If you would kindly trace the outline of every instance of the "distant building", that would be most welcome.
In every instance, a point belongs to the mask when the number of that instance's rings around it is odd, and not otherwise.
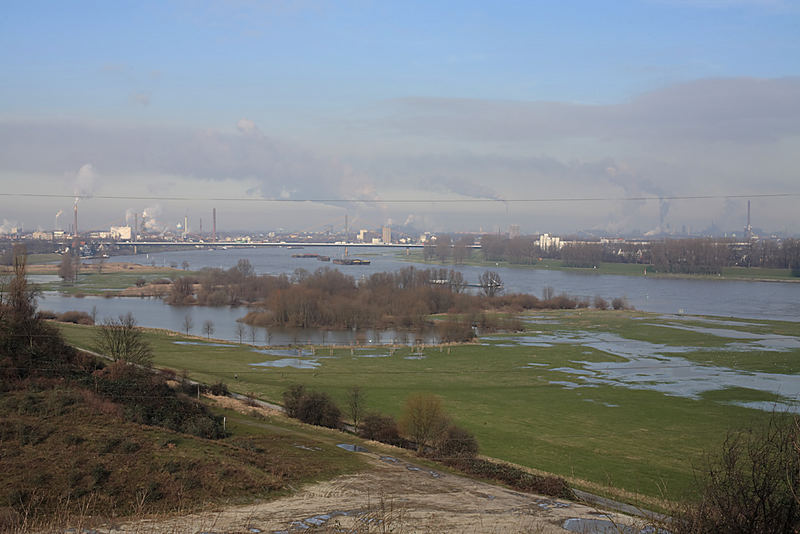
[[[511,239],[518,238],[520,235],[520,226],[517,224],[511,224],[509,230],[509,236]]]
[[[541,234],[539,237],[539,248],[543,250],[549,250],[552,248],[559,250],[563,247],[563,243],[561,242],[560,238],[555,236],[551,236],[548,234]]]
[[[111,226],[109,234],[111,239],[118,240],[131,240],[132,236],[132,228],[129,226]]]
[[[366,240],[366,236],[368,232],[368,230],[364,229],[360,229],[357,235],[359,241],[363,242]]]
[[[390,243],[392,242],[391,233],[391,227],[389,226],[383,226],[382,231],[382,239],[383,243]]]
[[[53,232],[34,231],[32,234],[32,238],[36,240],[52,240],[53,238]]]

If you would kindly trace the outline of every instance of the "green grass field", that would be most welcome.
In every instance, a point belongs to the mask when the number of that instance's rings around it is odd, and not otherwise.
[[[178,271],[174,269],[159,268],[153,268],[146,271],[118,272],[102,272],[98,273],[96,269],[83,267],[76,282],[59,281],[39,284],[40,288],[45,291],[56,291],[68,294],[82,293],[88,295],[101,295],[118,291],[135,286],[137,280],[142,279],[148,282],[154,280],[167,278],[171,279],[193,273],[189,271]]]
[[[769,413],[732,403],[790,401],[775,393],[744,385],[713,388],[688,397],[655,389],[662,379],[639,377],[639,389],[632,388],[623,380],[593,383],[580,373],[590,373],[593,365],[625,362],[653,350],[663,357],[658,372],[678,373],[675,387],[681,388],[683,369],[674,362],[694,362],[706,369],[711,366],[732,374],[756,371],[792,375],[787,380],[798,380],[800,348],[780,352],[754,343],[745,347],[729,344],[743,340],[723,337],[703,328],[727,329],[763,337],[766,344],[776,336],[800,337],[800,325],[795,323],[738,321],[716,324],[697,317],[665,318],[643,312],[552,311],[526,316],[528,331],[523,335],[491,335],[479,344],[425,348],[418,360],[409,348],[400,348],[389,357],[389,348],[351,349],[317,348],[314,355],[288,357],[304,361],[315,360],[317,368],[257,367],[255,363],[288,359],[286,355],[267,355],[233,343],[213,347],[200,339],[154,331],[147,332],[158,366],[187,371],[191,377],[207,382],[225,381],[232,390],[279,402],[288,384],[297,383],[328,392],[343,405],[347,390],[357,384],[365,390],[369,409],[399,416],[404,398],[411,392],[424,391],[439,394],[456,422],[476,433],[483,454],[578,480],[578,486],[630,499],[624,491],[651,497],[681,498],[691,494],[694,467],[701,467],[707,452],[715,450],[729,431],[766,419]],[[81,347],[92,346],[92,327],[62,326],[69,341]],[[653,370],[633,368],[645,376]],[[199,344],[175,344],[180,340]]]

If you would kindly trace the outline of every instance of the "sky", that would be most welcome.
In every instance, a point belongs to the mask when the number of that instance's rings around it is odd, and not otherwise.
[[[81,230],[109,228],[146,212],[152,230],[173,229],[188,216],[190,230],[210,229],[212,207],[217,209],[219,230],[342,230],[347,215],[353,229],[406,224],[427,231],[505,231],[514,223],[524,232],[566,234],[588,229],[610,234],[646,234],[714,229],[742,233],[749,198],[755,228],[800,235],[800,47],[800,2],[793,0],[750,0],[494,1],[210,1],[170,0],[158,2],[7,2],[0,22],[0,230],[69,228],[73,205],[78,197]]]

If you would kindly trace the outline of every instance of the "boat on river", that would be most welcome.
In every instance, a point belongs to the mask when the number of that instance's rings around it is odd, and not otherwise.
[[[336,258],[332,260],[334,264],[345,265],[369,265],[372,261],[358,258],[352,258],[346,257],[344,258]]]

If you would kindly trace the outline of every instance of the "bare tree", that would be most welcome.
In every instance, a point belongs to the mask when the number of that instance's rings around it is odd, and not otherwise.
[[[257,331],[254,325],[249,325],[249,332],[250,336],[251,344],[255,345],[256,341],[256,337]]]
[[[181,266],[184,271],[188,270],[190,265],[188,261],[186,260],[184,260],[181,265]]]
[[[493,297],[503,291],[503,284],[499,274],[494,271],[486,271],[479,276],[479,284],[484,294],[489,297]]]
[[[246,329],[243,323],[237,321],[236,326],[236,332],[238,336],[240,345],[242,343],[245,333]]]
[[[183,328],[188,336],[190,332],[194,325],[193,320],[191,314],[187,313],[184,317],[183,322]]]
[[[441,398],[435,395],[427,393],[415,393],[407,397],[400,423],[402,430],[416,443],[418,452],[423,452],[425,448],[433,444],[449,426],[449,422],[444,412]]]
[[[151,346],[144,338],[142,330],[137,327],[133,314],[129,313],[125,315],[120,315],[118,319],[106,319],[103,324],[96,332],[95,345],[97,351],[114,359],[147,366],[151,365],[153,355]]]
[[[554,297],[555,293],[554,287],[550,286],[545,286],[542,290],[542,297],[544,301],[550,300]]]
[[[349,389],[347,396],[347,404],[348,414],[351,418],[356,434],[359,430],[359,425],[364,414],[365,404],[365,395],[360,386],[354,386]]]
[[[210,320],[206,320],[203,324],[203,331],[207,336],[208,340],[210,337],[214,332],[214,325],[212,321]]]
[[[71,253],[66,253],[62,255],[62,260],[59,266],[58,273],[59,277],[63,280],[67,282],[73,282],[76,278],[75,264]]]

